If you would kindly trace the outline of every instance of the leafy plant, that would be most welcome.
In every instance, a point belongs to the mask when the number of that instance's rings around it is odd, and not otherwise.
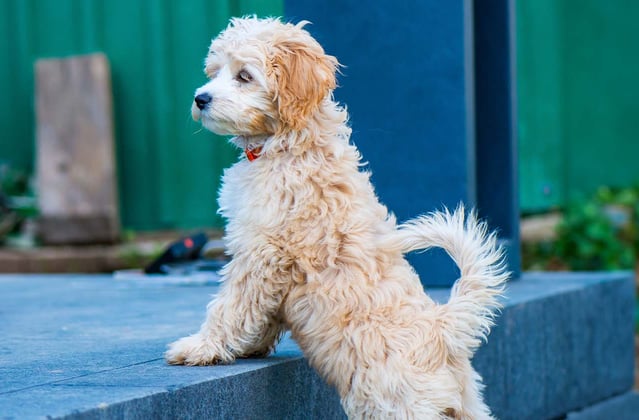
[[[618,226],[611,218],[603,202],[596,199],[586,202],[574,202],[565,209],[563,218],[557,228],[557,240],[554,245],[554,253],[569,268],[573,270],[604,270],[629,269],[634,267],[635,255],[633,244],[628,242],[622,233],[626,225]]]
[[[555,242],[551,240],[542,240],[544,241],[532,242],[524,242],[521,249],[522,255],[522,268],[527,271],[544,271],[548,270],[553,271],[559,271],[568,269],[567,265],[556,255],[555,248]]]
[[[0,191],[7,196],[21,196],[26,194],[29,188],[29,177],[25,172],[12,168],[8,163],[0,162]]]
[[[639,253],[639,187],[619,188],[600,187],[589,199],[575,200],[563,209],[561,220],[556,228],[556,239],[524,244],[522,248],[522,254],[525,269],[558,270],[614,270],[635,268],[636,258]]]
[[[0,241],[8,234],[13,233],[18,231],[21,223],[24,219],[37,216],[38,212],[35,196],[30,186],[29,177],[26,172],[14,169],[7,162],[0,162]]]

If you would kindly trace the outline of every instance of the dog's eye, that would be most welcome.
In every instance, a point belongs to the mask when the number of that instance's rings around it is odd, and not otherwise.
[[[254,79],[253,78],[250,73],[245,70],[241,70],[237,75],[236,78],[239,82],[244,83],[248,83],[252,81]]]

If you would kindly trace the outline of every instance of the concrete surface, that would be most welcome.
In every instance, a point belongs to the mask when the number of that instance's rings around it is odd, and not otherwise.
[[[621,273],[526,273],[521,281],[511,282],[506,306],[487,343],[476,354],[474,364],[482,376],[487,387],[485,393],[486,401],[499,419],[535,420],[560,417],[569,412],[589,406],[631,390],[634,378],[634,287],[633,272]]]
[[[639,393],[632,391],[619,396],[611,398],[605,401],[575,412],[569,413],[566,417],[567,420],[605,420],[609,419],[620,420],[637,420],[639,417]]]
[[[0,419],[60,418],[191,418],[258,419],[307,418],[330,419],[343,417],[336,393],[322,382],[306,364],[293,340],[284,339],[275,355],[265,359],[240,360],[235,365],[191,368],[167,366],[161,358],[167,342],[196,331],[203,318],[207,301],[218,290],[216,285],[189,287],[156,283],[114,281],[112,276],[63,275],[0,275]],[[503,314],[487,345],[481,348],[474,363],[487,383],[486,400],[500,419],[546,419],[583,409],[627,392],[633,383],[633,282],[631,273],[595,274],[528,274],[510,285]],[[433,289],[428,292],[439,301],[447,300],[448,289]],[[632,399],[609,403],[621,409],[634,403]]]

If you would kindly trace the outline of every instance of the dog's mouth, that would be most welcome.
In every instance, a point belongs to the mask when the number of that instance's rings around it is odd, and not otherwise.
[[[193,120],[197,122],[198,122],[201,120],[202,114],[195,104],[194,103],[191,109],[191,115]]]
[[[233,135],[235,134],[226,129],[217,121],[205,113],[200,113],[200,121],[203,127],[212,132],[219,135]]]
[[[220,134],[217,132],[218,128],[214,119],[204,110],[200,109],[194,101],[191,108],[191,113],[192,119],[196,122],[200,122],[202,126],[210,131],[215,132],[216,134]]]
[[[239,134],[230,125],[225,123],[210,115],[209,113],[200,111],[196,111],[192,111],[192,116],[194,121],[200,122],[203,127],[208,130],[218,135],[225,136],[235,136]]]

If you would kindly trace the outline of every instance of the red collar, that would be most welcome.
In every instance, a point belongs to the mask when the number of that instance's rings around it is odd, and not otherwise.
[[[261,154],[263,147],[259,146],[252,149],[246,148],[244,150],[246,156],[248,160],[252,162],[261,156]]]

